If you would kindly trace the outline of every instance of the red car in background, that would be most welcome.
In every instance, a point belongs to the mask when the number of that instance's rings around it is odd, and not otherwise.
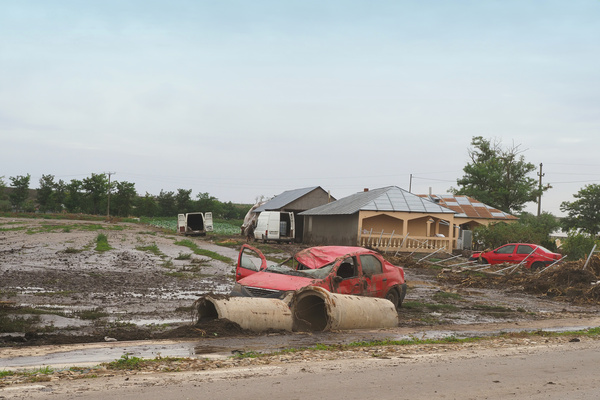
[[[248,245],[243,245],[239,255],[236,270],[236,282],[230,296],[283,298],[290,292],[308,286],[320,286],[333,293],[378,297],[389,299],[397,308],[401,305],[406,294],[406,287],[403,268],[395,266],[388,262],[377,252],[359,247],[337,246],[323,246],[304,249],[282,262],[269,264],[260,250]]]
[[[498,264],[503,263],[518,264],[524,261],[524,266],[533,270],[539,269],[551,264],[561,259],[561,255],[553,252],[541,246],[535,244],[521,243],[510,243],[491,251],[479,252],[473,253],[469,260],[472,261],[478,261],[484,264]]]

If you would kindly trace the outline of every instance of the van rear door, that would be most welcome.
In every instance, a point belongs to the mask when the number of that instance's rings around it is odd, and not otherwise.
[[[186,218],[185,214],[178,214],[178,221],[177,232],[182,234],[185,233],[186,229]]]
[[[212,212],[206,212],[204,215],[204,222],[205,230],[208,232],[212,232],[213,230],[213,221]]]
[[[267,235],[267,240],[279,240],[280,236],[280,212],[269,212],[268,216]]]

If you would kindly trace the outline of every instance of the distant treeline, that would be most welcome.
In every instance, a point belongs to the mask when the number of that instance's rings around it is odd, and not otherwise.
[[[53,213],[65,212],[98,215],[106,215],[110,210],[110,215],[124,217],[130,216],[163,217],[173,216],[180,213],[199,211],[212,212],[214,218],[229,219],[243,219],[251,204],[234,204],[230,202],[224,203],[207,193],[200,193],[192,200],[192,189],[179,189],[175,192],[161,190],[159,195],[146,194],[142,196],[137,193],[134,183],[123,181],[111,180],[109,185],[109,176],[103,173],[93,174],[89,177],[81,180],[74,179],[69,182],[61,180],[56,181],[54,175],[42,175],[38,189],[29,189],[31,175],[10,177],[8,182],[4,182],[4,177],[0,177],[0,211],[48,212]]]

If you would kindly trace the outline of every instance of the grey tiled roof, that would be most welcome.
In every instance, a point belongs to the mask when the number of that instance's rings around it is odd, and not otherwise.
[[[305,195],[320,187],[318,186],[314,186],[312,187],[297,189],[286,191],[276,196],[259,207],[254,210],[255,213],[259,213],[263,211],[278,210],[282,208]]]
[[[300,215],[330,215],[353,214],[359,211],[386,211],[453,214],[454,211],[406,191],[396,186],[390,186],[376,189],[364,192],[360,192],[319,207],[314,208],[300,213]]]

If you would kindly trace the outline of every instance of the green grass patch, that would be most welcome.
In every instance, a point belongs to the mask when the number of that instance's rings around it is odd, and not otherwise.
[[[460,294],[456,293],[441,291],[436,293],[435,293],[433,297],[435,301],[439,301],[458,300],[462,300],[462,296]]]
[[[108,251],[112,249],[108,242],[108,239],[106,235],[100,232],[97,236],[96,241],[96,245],[95,250],[99,252],[103,252]]]
[[[1,370],[0,373],[0,378],[11,376],[12,376],[16,373],[14,371],[6,370]]]
[[[44,292],[40,292],[34,293],[34,296],[71,296],[78,292],[67,290],[62,291]]]
[[[95,309],[93,310],[85,310],[75,313],[80,319],[87,320],[94,320],[109,316],[107,312],[102,311],[102,309]]]
[[[154,244],[142,246],[137,246],[136,249],[137,250],[151,253],[157,256],[162,258],[167,257],[166,254],[162,253],[156,244],[154,242]]]
[[[35,325],[39,323],[41,319],[38,315],[28,316],[11,315],[2,314],[0,317],[0,333],[4,333],[23,332],[31,331]]]
[[[107,368],[111,369],[122,370],[133,370],[140,369],[142,360],[141,358],[133,356],[130,357],[130,353],[125,353],[127,354],[122,355],[120,359],[107,363]]]
[[[223,256],[217,253],[212,251],[199,248],[197,244],[192,241],[188,239],[177,241],[176,240],[175,244],[180,246],[184,246],[190,248],[195,254],[204,256],[209,257],[216,260],[228,263],[233,263],[233,260],[231,258]]]
[[[18,296],[16,291],[8,290],[0,290],[0,298],[9,298]]]
[[[157,363],[164,363],[175,362],[183,360],[182,358],[172,357],[158,357],[154,359],[144,359],[139,357],[131,356],[131,353],[126,353],[120,357],[120,359],[104,364],[108,369],[123,370],[138,370],[145,366]]]
[[[0,232],[17,231],[19,231],[27,229],[26,227],[11,227],[9,228],[0,228]]]
[[[177,260],[190,260],[192,257],[192,253],[182,253],[180,252],[178,256],[174,259]]]

